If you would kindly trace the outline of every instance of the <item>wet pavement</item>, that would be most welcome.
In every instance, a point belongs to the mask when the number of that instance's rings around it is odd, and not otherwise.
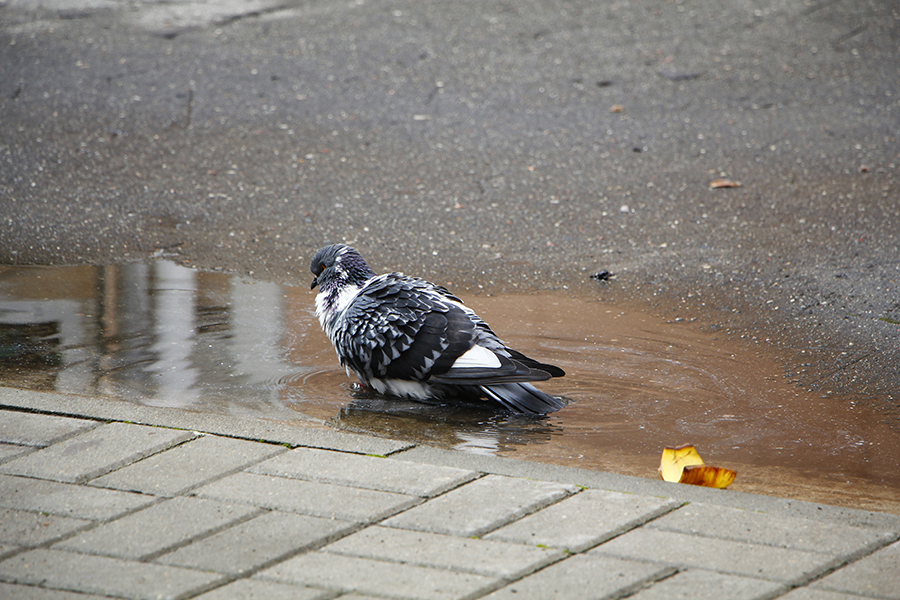
[[[897,174],[900,15],[893,0],[550,2],[392,2],[274,1],[143,2],[8,0],[0,4],[0,124],[1,262],[8,264],[101,264],[162,255],[210,270],[222,269],[276,282],[305,283],[310,254],[327,242],[353,241],[378,271],[399,270],[449,284],[458,293],[548,290],[650,307],[669,318],[691,320],[778,353],[791,377],[809,389],[896,407],[900,340],[900,210]],[[605,268],[617,276],[605,285],[588,277]],[[742,187],[709,188],[716,179],[731,179]]]
[[[549,356],[568,373],[564,379],[541,384],[544,389],[569,399],[566,409],[545,417],[516,416],[468,406],[434,406],[387,399],[357,391],[339,364],[314,315],[309,286],[296,287],[186,268],[168,260],[92,267],[0,267],[0,376],[6,386],[92,396],[243,418],[315,424],[446,448],[654,478],[662,447],[693,443],[709,461],[738,471],[733,489],[859,508],[900,513],[900,457],[890,449],[900,447],[900,424],[891,414],[854,401],[838,402],[804,391],[783,377],[774,359],[685,322],[672,322],[626,307],[544,293],[473,296],[469,303],[513,346],[532,356]]]
[[[0,388],[0,592],[4,598],[100,598],[304,598],[321,600],[375,598],[437,599],[566,598],[646,598],[837,600],[856,598],[899,598],[896,567],[900,547],[900,516],[828,506],[444,450],[376,437],[107,400]]]

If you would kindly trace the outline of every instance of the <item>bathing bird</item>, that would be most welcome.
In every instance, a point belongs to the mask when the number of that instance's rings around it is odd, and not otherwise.
[[[362,384],[383,395],[428,402],[451,402],[455,400],[486,400],[495,402],[509,411],[531,414],[544,414],[556,411],[566,405],[563,400],[540,391],[530,383],[566,375],[559,367],[536,361],[506,346],[479,316],[445,288],[422,279],[395,272],[377,275],[356,249],[344,244],[333,244],[320,249],[312,259],[310,269],[314,276],[310,289],[318,288],[315,304],[316,314],[349,377],[355,374]]]

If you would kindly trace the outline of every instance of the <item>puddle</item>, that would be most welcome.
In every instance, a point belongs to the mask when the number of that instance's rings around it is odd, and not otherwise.
[[[116,398],[145,404],[296,423],[316,423],[463,450],[655,478],[662,447],[694,443],[708,462],[739,471],[733,489],[900,513],[900,423],[896,417],[853,399],[816,396],[784,381],[778,364],[749,347],[627,308],[551,294],[465,298],[512,347],[565,368],[568,376],[539,384],[543,390],[572,399],[568,407],[544,419],[456,410],[357,394],[340,366],[313,313],[313,295],[308,289],[246,280],[222,274],[199,272],[167,262],[96,267],[0,267],[0,381],[6,386]]]

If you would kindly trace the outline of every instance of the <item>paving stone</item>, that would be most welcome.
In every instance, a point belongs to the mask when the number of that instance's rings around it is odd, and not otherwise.
[[[547,546],[579,552],[594,546],[636,526],[678,505],[675,500],[597,490],[586,490],[486,535],[485,539]]]
[[[154,455],[91,481],[92,485],[118,489],[138,491],[161,496],[174,496],[230,472],[237,470],[285,451],[285,447],[215,436],[204,435],[199,438]]]
[[[65,482],[78,482],[88,480],[193,437],[191,433],[161,428],[119,423],[110,423],[70,438],[38,451],[0,465],[0,472]]]
[[[242,505],[228,504],[206,499],[182,497],[164,501],[145,509],[100,526],[54,545],[53,548],[132,559],[141,559],[155,554],[199,536],[247,518],[257,512],[255,508]]]
[[[393,527],[464,536],[479,536],[574,493],[579,488],[570,485],[493,475],[488,475],[445,494],[387,520],[384,524]]]
[[[5,443],[0,443],[0,463],[8,461],[17,456],[19,456],[32,451],[31,447],[7,444]]]
[[[54,539],[71,533],[92,524],[92,521],[10,509],[0,509],[0,542],[11,543],[26,547],[39,545]]]
[[[269,512],[259,516],[158,558],[156,562],[225,573],[240,574],[248,570],[257,568],[269,562],[304,549],[324,544],[353,530],[359,525],[345,521],[279,512]]]
[[[169,566],[141,563],[106,557],[80,554],[55,550],[37,549],[16,555],[0,563],[0,580],[15,583],[38,585],[50,588],[112,596],[138,600],[157,600],[161,598],[179,597],[203,590],[221,579],[221,575]]]
[[[334,593],[329,591],[269,581],[250,579],[252,580],[239,580],[196,597],[196,600],[324,600],[334,598]]]
[[[658,582],[632,596],[628,600],[759,600],[772,598],[780,591],[787,591],[786,587],[777,583],[764,580],[699,570],[687,570]]]
[[[874,553],[848,565],[813,583],[811,587],[835,591],[845,592],[891,599],[900,599],[900,540]]]
[[[0,543],[0,559],[4,558],[22,549],[22,547],[17,545]]]
[[[100,489],[87,486],[45,481],[13,476],[0,475],[0,507],[43,512],[57,515],[96,520],[107,520],[149,504],[156,500],[152,497],[144,495],[111,490]]]
[[[779,600],[862,600],[863,597],[853,594],[808,588],[797,588],[785,595],[779,597]]]
[[[434,496],[460,485],[477,477],[479,473],[468,470],[423,464],[400,460],[350,454],[316,449],[300,448],[283,454],[251,468],[251,472],[330,483],[426,497]]]
[[[529,546],[498,542],[375,526],[358,532],[325,547],[323,551],[338,554],[454,570],[510,579],[515,579],[566,556],[563,552]]]
[[[552,599],[569,600],[576,598],[580,600],[618,596],[647,582],[657,579],[673,571],[671,567],[620,559],[587,555],[575,555],[505,587],[485,597],[490,600]]]
[[[680,567],[698,567],[726,573],[756,577],[785,582],[793,582],[803,580],[835,565],[838,561],[831,555],[703,537],[645,528],[641,528],[622,535],[591,550],[591,554],[610,555],[669,564]]]
[[[46,412],[88,415],[95,419],[129,422],[201,432],[251,440],[270,440],[296,447],[310,447],[362,454],[388,455],[415,447],[413,442],[394,440],[327,428],[304,427],[291,423],[199,412],[172,407],[140,405],[132,402],[111,400],[107,398],[92,398],[67,394],[1,388],[0,403],[5,407],[17,407],[29,410],[41,410]],[[321,424],[321,420],[305,416],[295,411],[287,411],[300,422]],[[85,3],[109,4],[108,0],[78,0]],[[240,0],[215,0],[221,2]],[[0,5],[9,4],[1,0]],[[191,5],[197,7],[199,2]]]
[[[648,527],[658,529],[746,542],[807,550],[838,555],[850,554],[877,542],[880,538],[879,533],[873,530],[841,524],[829,521],[770,515],[756,511],[745,510],[698,503],[694,503],[682,507],[652,522]]]
[[[307,585],[340,591],[419,600],[451,600],[461,598],[475,597],[478,593],[498,585],[499,580],[478,575],[454,572],[431,568],[351,557],[319,552],[315,552],[296,557],[261,572],[258,578]]]
[[[417,497],[373,490],[245,473],[238,473],[197,489],[194,493],[199,496],[248,503],[264,508],[287,511],[316,516],[359,522],[378,520],[414,505],[421,500]]]
[[[103,600],[101,596],[83,594],[22,585],[0,583],[0,598],[7,600]]]
[[[12,444],[41,447],[47,446],[60,439],[79,431],[89,430],[98,426],[99,422],[80,419],[49,415],[3,410],[0,414],[0,441]]]

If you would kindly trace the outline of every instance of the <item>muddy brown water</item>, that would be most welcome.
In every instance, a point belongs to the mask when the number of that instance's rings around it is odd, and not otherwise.
[[[852,398],[822,397],[785,381],[780,363],[757,348],[629,307],[608,305],[594,298],[575,298],[558,294],[470,296],[465,299],[507,343],[527,354],[565,368],[567,376],[537,385],[571,401],[559,413],[539,418],[387,400],[357,391],[341,368],[313,313],[313,294],[303,285],[296,287],[250,281],[219,273],[200,272],[165,261],[96,267],[0,267],[0,380],[5,386],[83,394],[241,417],[276,420],[303,426],[335,427],[462,450],[654,478],[662,447],[693,443],[709,463],[734,469],[739,473],[731,489],[900,513],[900,423],[894,415]]]

